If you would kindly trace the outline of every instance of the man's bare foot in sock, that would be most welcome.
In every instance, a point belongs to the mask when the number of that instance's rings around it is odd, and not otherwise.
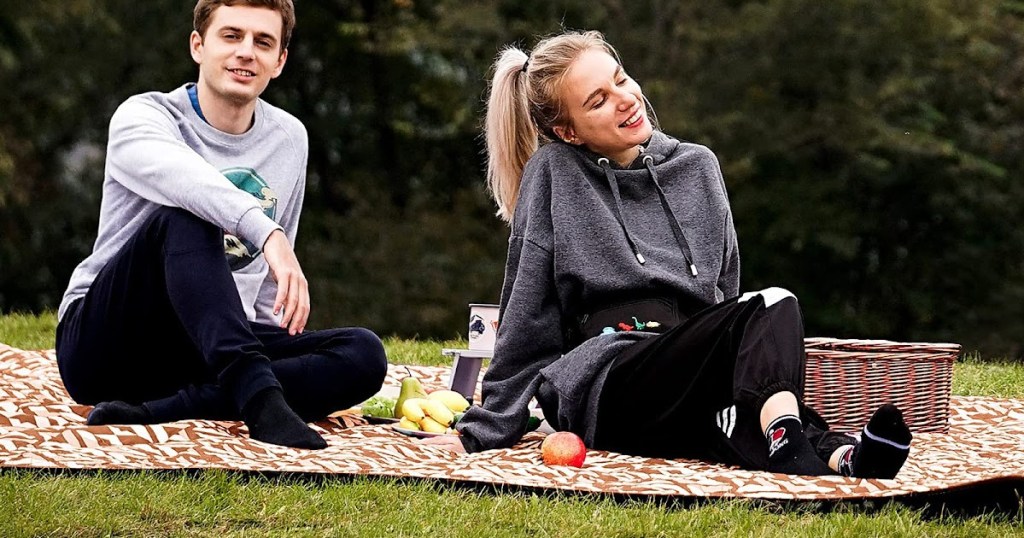
[[[307,425],[287,404],[282,390],[276,387],[269,387],[256,394],[246,405],[242,412],[243,419],[249,429],[250,435],[253,439],[277,445],[305,449],[323,449],[328,445],[322,437]]]
[[[128,424],[149,424],[153,422],[153,418],[148,409],[141,405],[135,405],[120,401],[110,401],[97,404],[89,414],[87,418],[87,425]]]

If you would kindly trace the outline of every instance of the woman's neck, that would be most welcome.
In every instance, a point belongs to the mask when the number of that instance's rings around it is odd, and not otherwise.
[[[615,162],[622,167],[626,167],[636,160],[642,151],[641,146],[637,145],[615,154],[606,155],[606,157]]]

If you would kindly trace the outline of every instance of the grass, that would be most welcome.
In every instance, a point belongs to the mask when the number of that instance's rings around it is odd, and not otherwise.
[[[953,387],[953,394],[973,396],[994,396],[1018,398],[1024,397],[1024,364],[1011,362],[1005,360],[983,361],[979,354],[968,354],[960,361],[954,364]]]
[[[950,515],[940,510],[893,504],[872,505],[844,504],[833,506],[726,500],[679,504],[566,494],[540,495],[521,490],[480,490],[435,482],[359,477],[332,477],[311,479],[218,472],[58,472],[0,469],[0,536],[99,536],[122,535],[240,536],[557,536],[561,537],[634,536],[1011,536],[1024,534],[1024,504],[1001,512]],[[955,365],[954,388],[955,394],[1024,397],[1024,365],[1004,362],[992,363],[973,355]],[[0,317],[0,342],[24,349],[53,348],[54,315],[11,315]],[[448,364],[439,349],[466,345],[460,341],[419,341],[389,338],[384,341],[393,362],[429,365]]]
[[[13,313],[0,317],[0,342],[21,349],[50,349],[54,347],[54,338],[57,322],[55,313],[49,313],[37,315],[18,313]]]
[[[0,533],[4,536],[72,535],[77,536],[124,535],[255,536],[486,536],[490,537],[533,536],[581,537],[600,536],[964,536],[1009,536],[1021,531],[1019,516],[990,514],[974,517],[925,517],[921,511],[891,504],[874,511],[846,504],[826,513],[808,505],[785,509],[777,505],[734,500],[707,502],[685,507],[664,506],[650,501],[616,501],[612,499],[559,494],[547,496],[518,492],[485,493],[427,482],[398,482],[393,480],[364,478],[316,481],[247,476],[223,472],[185,473],[98,473],[86,475],[56,475],[34,471],[0,472]]]

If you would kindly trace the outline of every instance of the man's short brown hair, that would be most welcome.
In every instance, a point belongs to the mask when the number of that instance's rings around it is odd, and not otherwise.
[[[292,33],[296,23],[293,0],[198,0],[194,10],[194,29],[201,37],[205,38],[205,34],[211,22],[213,12],[220,6],[228,6],[239,5],[268,8],[280,13],[282,18],[281,52],[288,48]]]

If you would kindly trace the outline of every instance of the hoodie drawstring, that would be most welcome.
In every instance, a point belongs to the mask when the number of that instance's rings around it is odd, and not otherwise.
[[[653,165],[653,158],[649,155],[644,155],[643,159],[659,197],[661,204],[685,261],[690,274],[695,277],[698,273],[695,265],[692,261],[692,256],[684,235],[672,210],[668,203],[666,196],[657,179],[657,175]],[[616,175],[611,167],[609,159],[602,157],[597,160],[604,171],[615,201],[615,217],[623,231],[626,240],[638,261],[642,266],[646,261],[630,234],[622,216],[623,211],[620,191]]]
[[[618,182],[613,170],[611,168],[609,159],[602,157],[598,159],[598,164],[603,168],[606,178],[609,183],[615,202],[615,216],[635,257],[641,265],[645,264],[646,260],[639,250],[632,238],[628,230],[622,217],[622,205]]]
[[[696,277],[698,274],[696,266],[692,261],[692,255],[682,230],[669,204],[665,194],[657,179],[657,175],[653,164],[653,160],[652,156],[644,154],[643,161],[651,177],[653,183],[658,194],[664,211],[674,235],[684,257],[684,259],[692,276]]]

